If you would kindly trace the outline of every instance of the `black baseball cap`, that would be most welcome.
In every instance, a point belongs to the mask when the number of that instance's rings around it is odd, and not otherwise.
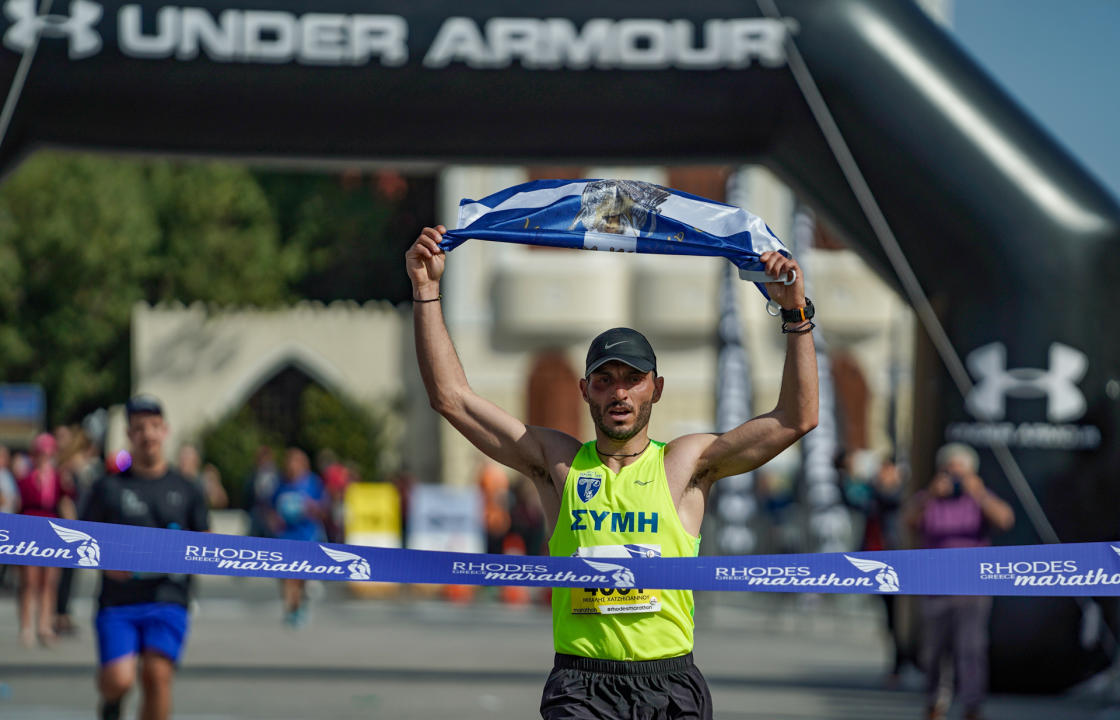
[[[143,394],[139,394],[132,397],[127,401],[125,406],[126,416],[130,418],[135,415],[142,414],[150,414],[162,416],[163,412],[162,406],[159,400],[151,395]]]
[[[652,347],[644,335],[630,328],[620,327],[610,329],[600,334],[591,342],[586,359],[585,377],[607,362],[614,360],[622,362],[642,372],[656,372],[656,358]]]

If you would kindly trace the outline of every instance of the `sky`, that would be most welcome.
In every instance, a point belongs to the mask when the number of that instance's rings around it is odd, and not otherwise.
[[[951,32],[968,52],[1022,105],[1120,201],[1120,17],[1120,0],[950,0]]]

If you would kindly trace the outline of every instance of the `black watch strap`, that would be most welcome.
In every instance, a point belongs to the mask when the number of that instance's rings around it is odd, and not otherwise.
[[[780,312],[780,316],[783,322],[804,322],[813,318],[815,314],[815,307],[810,299],[806,298],[805,303],[805,307],[792,309],[788,310],[783,308]]]

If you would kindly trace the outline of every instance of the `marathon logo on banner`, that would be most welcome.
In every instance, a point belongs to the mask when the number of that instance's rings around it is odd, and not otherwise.
[[[570,570],[552,572],[547,564],[504,561],[452,561],[450,571],[455,577],[464,576],[473,577],[478,584],[504,584],[575,583],[584,584],[593,583],[605,585],[611,583],[606,575],[574,572]],[[460,582],[470,583],[469,579],[460,578]]]
[[[286,558],[283,552],[212,545],[189,545],[185,549],[184,560],[191,562],[203,562],[216,563],[218,569],[239,572],[260,572],[275,573],[275,577],[284,574],[311,574],[317,576],[337,576],[336,579],[369,580],[371,575],[368,561],[355,554],[320,546],[319,547],[334,564],[314,564],[306,559],[295,560]]]
[[[65,563],[53,562],[48,564],[55,565],[97,568],[100,563],[100,547],[96,539],[85,532],[60,526],[48,520],[47,524],[54,530],[58,540],[69,545],[51,544],[49,536],[41,546],[40,540],[19,538],[14,532],[0,525],[0,564],[7,562],[15,564],[35,564],[36,560],[59,560],[70,561]]]
[[[1071,558],[1061,560],[997,562],[980,562],[979,567],[981,579],[990,582],[1010,583],[1015,587],[1036,587],[1041,588],[1070,587],[1098,588],[1102,586],[1120,586],[1120,548],[1116,545],[1108,545],[1117,555],[1109,568],[1107,562],[1096,566],[1090,566]],[[1101,594],[1116,594],[1104,590]]]
[[[716,578],[730,583],[741,582],[753,589],[776,589],[783,588],[792,591],[818,592],[838,588],[861,588],[870,591],[874,588],[883,593],[896,593],[900,591],[899,577],[894,568],[884,562],[844,555],[854,568],[869,577],[850,572],[839,574],[835,572],[814,574],[813,569],[806,565],[780,566],[745,565],[737,567],[716,567]]]
[[[11,23],[3,37],[3,45],[14,52],[26,52],[39,41],[65,42],[70,60],[88,59],[102,51],[105,37],[115,31],[117,49],[125,56],[141,60],[172,59],[189,62],[201,56],[222,63],[282,64],[291,62],[322,66],[358,66],[375,62],[386,67],[402,66],[414,57],[426,68],[439,68],[459,64],[478,69],[502,68],[517,64],[527,69],[709,70],[785,66],[784,39],[798,27],[793,19],[743,18],[716,18],[698,21],[676,18],[591,18],[581,24],[567,18],[498,17],[481,20],[465,17],[445,17],[432,39],[419,48],[410,47],[411,34],[408,19],[400,15],[316,12],[298,14],[279,9],[224,9],[217,13],[203,7],[125,4],[112,14],[94,0],[71,0],[67,11],[38,16],[36,0],[5,0],[2,12]]]
[[[595,588],[613,600],[639,588],[866,594],[1051,596],[1120,596],[1120,541],[1091,543],[846,553],[658,558],[647,552],[630,551],[607,557],[532,557],[394,549],[268,539],[0,514],[0,564],[97,568],[142,573],[210,574],[269,578],[295,577],[322,580]]]

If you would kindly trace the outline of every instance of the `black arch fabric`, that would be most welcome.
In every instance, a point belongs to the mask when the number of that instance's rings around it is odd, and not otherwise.
[[[666,0],[524,4],[485,0],[444,12],[432,4],[346,0],[163,3],[54,0],[49,17],[34,18],[28,2],[6,2],[0,63],[3,88],[15,77],[21,53],[40,41],[0,156],[8,170],[21,155],[46,145],[148,153],[353,162],[718,162],[759,160],[774,169],[893,281],[879,245],[790,74],[782,42],[790,31],[885,215],[977,386],[967,399],[956,392],[937,358],[921,353],[916,378],[915,469],[928,474],[933,447],[951,438],[980,447],[984,475],[1001,495],[1012,496],[986,446],[1007,442],[1063,541],[1115,539],[1120,527],[1120,491],[1114,477],[1120,462],[1120,349],[1113,312],[1120,299],[1120,207],[986,76],[955,44],[908,2],[780,0],[781,22],[764,18],[752,2],[710,0],[685,6]],[[1104,656],[1078,642],[1080,611],[1068,600],[1029,599],[998,602],[993,620],[995,686],[1061,689],[1102,665]],[[1003,542],[1030,543],[1038,540],[1020,512],[1020,524]],[[1032,660],[1047,656],[1045,672]]]

